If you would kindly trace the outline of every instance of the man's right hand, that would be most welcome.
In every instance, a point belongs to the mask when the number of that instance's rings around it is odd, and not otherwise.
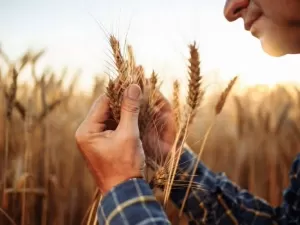
[[[101,192],[104,195],[114,187],[132,178],[139,178],[143,177],[145,162],[145,158],[143,149],[139,134],[138,121],[138,117],[140,109],[141,97],[141,89],[136,85],[131,85],[124,91],[124,98],[122,104],[120,123],[115,130],[108,126],[109,122],[109,100],[104,94],[95,102],[87,116],[78,129],[76,133],[76,140],[79,148],[87,162],[89,168],[92,173]]]

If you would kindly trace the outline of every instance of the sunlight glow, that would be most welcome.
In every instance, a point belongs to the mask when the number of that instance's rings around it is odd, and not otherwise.
[[[166,83],[165,88],[167,92],[171,87],[171,81],[177,79],[186,83],[187,73],[188,45],[195,40],[199,45],[202,70],[207,86],[218,87],[219,83],[226,82],[236,75],[240,74],[240,81],[243,85],[264,84],[273,85],[279,82],[300,82],[299,55],[274,58],[266,55],[261,49],[259,41],[244,31],[241,21],[234,23],[227,22],[223,17],[223,1],[213,0],[207,2],[196,0],[181,1],[174,0],[172,6],[165,1],[154,0],[150,2],[142,0],[129,0],[126,4],[120,0],[105,1],[101,0],[84,0],[44,1],[30,0],[25,3],[20,0],[16,0],[0,9],[3,18],[0,22],[1,42],[3,49],[14,60],[29,48],[40,49],[45,47],[48,51],[39,65],[40,72],[45,66],[49,65],[56,71],[60,71],[64,66],[68,66],[73,72],[80,68],[83,72],[80,81],[80,89],[86,92],[90,92],[94,74],[110,73],[112,61],[106,32],[115,34],[124,44],[125,40],[133,46],[137,62],[143,65],[148,75],[154,69]],[[14,16],[17,12],[22,20],[16,20]],[[94,18],[101,24],[97,24]],[[23,79],[27,79],[24,74]]]

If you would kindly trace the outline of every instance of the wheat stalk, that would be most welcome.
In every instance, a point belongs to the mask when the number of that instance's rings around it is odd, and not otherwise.
[[[222,93],[215,107],[215,116],[212,122],[209,126],[208,129],[205,134],[200,149],[199,153],[198,153],[195,165],[193,169],[189,185],[188,185],[186,193],[184,198],[182,204],[179,215],[181,218],[183,211],[184,207],[189,194],[190,190],[192,186],[193,178],[194,177],[200,161],[200,159],[204,150],[204,147],[207,141],[209,135],[214,125],[216,120],[216,116],[218,116],[222,110],[223,108],[230,91],[231,91],[233,86],[235,83],[237,79],[237,76],[236,75],[230,82],[226,88]]]
[[[185,119],[184,123],[181,126],[179,130],[178,135],[175,142],[170,155],[171,159],[171,163],[169,169],[170,170],[168,184],[165,190],[165,199],[164,204],[166,204],[168,200],[173,184],[180,157],[182,153],[183,144],[187,137],[188,129],[189,125],[191,125],[199,107],[204,93],[201,89],[201,85],[202,77],[200,74],[200,63],[198,50],[195,41],[193,45],[189,45],[190,54],[189,63],[190,63],[189,68],[189,77],[188,92],[187,101],[188,109],[186,110]]]
[[[15,67],[16,66],[11,65],[10,68],[9,73],[12,73],[12,83],[10,87],[8,92],[8,96],[6,99],[6,110],[5,131],[5,144],[4,149],[5,147],[4,158],[4,170],[3,175],[4,173],[3,180],[3,190],[5,191],[7,187],[7,181],[6,177],[8,168],[9,145],[10,140],[11,136],[12,120],[12,112],[16,96],[18,85],[17,87],[18,77],[19,73],[17,71]],[[6,199],[5,193],[3,192],[3,199]]]
[[[144,97],[139,116],[139,126],[142,139],[147,129],[155,124],[161,106],[160,95],[157,85],[158,81],[157,74],[153,71],[149,80],[145,80],[144,69],[140,66],[135,66],[135,60],[133,56],[132,46],[127,48],[129,59],[124,60],[120,51],[119,42],[111,36],[111,45],[113,52],[116,66],[118,70],[118,77],[114,80],[110,79],[106,91],[107,95],[110,100],[110,106],[114,119],[118,122],[120,118],[120,103],[123,92],[129,85],[133,83],[137,84],[141,87]],[[172,187],[187,185],[184,183],[179,183],[175,180],[175,176],[185,140],[186,140],[189,126],[192,124],[203,98],[204,92],[201,88],[202,77],[200,73],[200,63],[198,50],[195,43],[189,46],[190,53],[189,66],[189,81],[187,101],[187,108],[185,112],[185,119],[183,124],[179,124],[181,115],[180,111],[179,94],[179,85],[178,81],[174,83],[174,92],[173,111],[176,117],[176,121],[178,132],[173,146],[163,166],[157,166],[153,179],[149,182],[156,186],[164,187],[164,206],[166,207]],[[236,79],[235,77],[222,94],[219,101],[216,106],[216,115],[218,115],[223,108],[226,98]],[[197,159],[199,160],[209,133],[213,125],[212,124],[205,136],[200,152]],[[191,187],[197,188],[199,186],[193,186],[192,179],[188,184],[188,192]],[[125,67],[124,62],[128,62]]]

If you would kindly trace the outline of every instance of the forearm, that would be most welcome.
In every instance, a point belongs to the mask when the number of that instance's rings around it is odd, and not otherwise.
[[[118,225],[127,224],[133,225],[137,224],[150,225],[170,225],[166,215],[163,209],[154,196],[152,191],[147,183],[142,179],[132,179],[119,185],[110,191],[103,199],[100,203],[98,210],[98,217],[99,225],[109,224],[112,225]]]
[[[238,224],[242,221],[249,223],[255,220],[259,224],[269,224],[279,216],[272,207],[262,200],[254,196],[245,190],[241,189],[222,174],[216,174],[211,171],[201,163],[195,165],[197,156],[186,148],[180,159],[180,164],[178,168],[177,176],[176,180],[178,180],[183,184],[181,188],[175,187],[174,188],[171,193],[171,198],[180,209],[187,190],[187,185],[191,178],[194,166],[197,166],[196,174],[193,178],[193,186],[190,191],[183,211],[188,215],[191,221],[200,222],[200,221],[206,224]]]
[[[213,204],[216,198],[215,189],[216,189],[217,181],[216,175],[206,167],[200,162],[197,166],[196,172],[193,178],[192,188],[190,190],[188,196],[185,203],[184,212],[188,215],[190,219],[199,222],[207,223],[209,216],[213,214],[212,211]],[[178,167],[174,184],[171,193],[170,197],[172,201],[176,204],[179,209],[181,208],[183,203],[192,174],[194,168],[196,164],[196,157],[194,153],[187,148],[185,148],[183,153],[181,156]]]
[[[283,204],[277,210],[278,214],[280,215],[279,219],[279,223],[282,224],[299,224],[300,218],[300,154],[298,154],[292,165],[289,176],[290,176],[290,185],[284,192],[283,200]]]

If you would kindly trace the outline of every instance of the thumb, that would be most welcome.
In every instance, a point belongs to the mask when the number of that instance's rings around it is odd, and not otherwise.
[[[141,95],[142,93],[140,87],[136,84],[131,84],[124,92],[123,100],[122,102],[121,111],[120,122],[118,128],[120,129],[124,129],[124,131],[129,132],[131,132],[133,128],[135,132],[139,132],[138,127],[138,118],[140,109],[141,101]]]

